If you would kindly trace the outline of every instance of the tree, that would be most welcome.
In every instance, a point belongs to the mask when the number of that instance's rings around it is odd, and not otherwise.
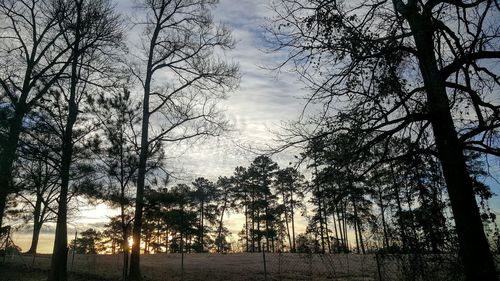
[[[271,241],[273,246],[276,235],[276,230],[274,227],[274,223],[278,216],[274,211],[277,205],[276,198],[271,189],[275,172],[279,169],[278,165],[267,156],[258,156],[253,161],[248,169],[248,178],[251,191],[250,197],[251,201],[250,209],[251,215],[251,232],[252,252],[255,252],[255,243],[257,241],[258,251],[270,251]],[[266,241],[266,250],[262,246],[262,237],[265,237]]]
[[[24,125],[26,129],[20,137],[20,145],[18,151],[19,156],[15,163],[16,171],[16,175],[12,180],[12,186],[17,198],[17,205],[14,211],[26,222],[33,221],[32,241],[28,253],[36,254],[40,232],[45,223],[55,221],[55,210],[57,207],[57,200],[59,188],[59,171],[57,165],[59,158],[60,145],[58,132],[54,130],[53,121],[44,111],[37,108],[30,115],[30,121]]]
[[[284,215],[290,251],[292,252],[296,252],[295,223],[295,213],[298,208],[303,208],[304,206],[301,202],[304,198],[304,176],[299,173],[297,169],[287,167],[287,168],[276,171],[275,188],[277,193],[281,193],[284,212]],[[291,225],[291,231],[290,229],[289,220]]]
[[[120,22],[118,17],[109,1],[83,0],[71,1],[70,9],[73,17],[65,20],[62,25],[67,26],[68,32],[64,34],[64,39],[71,50],[69,79],[58,81],[58,88],[67,103],[67,113],[62,140],[62,147],[60,169],[61,187],[59,197],[59,203],[57,217],[56,233],[49,277],[49,281],[65,281],[67,277],[66,263],[67,257],[67,207],[68,189],[70,181],[70,167],[72,162],[74,139],[74,127],[77,123],[79,114],[83,109],[80,105],[90,93],[97,90],[95,86],[102,86],[107,83],[116,61],[113,61],[113,55],[120,46],[122,38]]]
[[[224,216],[228,209],[232,209],[236,206],[232,201],[235,196],[234,192],[235,192],[233,184],[234,183],[232,178],[223,177],[219,177],[216,185],[217,189],[217,196],[216,200],[218,205],[217,207],[217,211],[220,215],[219,223],[217,232],[217,236],[215,242],[217,248],[217,252],[221,253],[228,250],[228,245],[225,238],[229,235],[229,231],[225,228],[223,224],[224,220]]]
[[[1,62],[0,85],[2,89],[0,96],[0,106],[9,109],[9,113],[5,115],[6,131],[0,158],[0,225],[1,227],[7,197],[11,191],[12,171],[16,156],[20,136],[23,130],[23,123],[26,117],[39,102],[44,99],[51,89],[62,76],[70,64],[68,58],[71,53],[71,45],[61,45],[64,35],[67,31],[62,23],[69,15],[68,2],[61,1],[9,0],[0,2],[0,14],[3,28],[0,37],[2,46],[1,51]]]
[[[193,197],[193,204],[198,205],[194,208],[198,210],[197,211],[199,220],[198,227],[198,240],[195,249],[198,252],[205,252],[205,238],[207,235],[208,224],[214,224],[216,219],[216,205],[214,204],[214,200],[217,199],[216,186],[210,181],[204,178],[200,177],[195,179],[193,183],[194,189],[192,197]]]
[[[95,230],[91,228],[80,233],[80,237],[75,240],[71,241],[72,250],[79,254],[96,254],[100,252],[99,241],[101,240],[102,236],[101,232]]]
[[[143,88],[142,119],[135,213],[133,232],[133,243],[130,267],[130,280],[140,280],[140,243],[147,162],[152,143],[158,142],[175,142],[207,136],[219,135],[227,125],[217,107],[216,101],[224,96],[225,92],[234,88],[237,82],[237,66],[226,63],[215,55],[217,51],[232,48],[234,44],[229,31],[226,27],[215,24],[210,15],[210,9],[217,1],[207,0],[187,1],[167,1],[147,0],[142,2],[141,8],[144,12],[141,24],[144,28],[143,48],[137,63],[131,67],[134,74]],[[150,132],[150,118],[156,116],[158,126]],[[163,84],[154,78],[161,75],[170,79]]]
[[[27,161],[22,161],[23,169],[19,176],[23,178],[22,185],[22,189],[17,192],[18,196],[25,202],[20,209],[25,212],[29,209],[30,213],[23,219],[28,220],[33,220],[33,228],[31,245],[27,253],[36,254],[37,250],[40,232],[43,225],[47,222],[51,222],[56,220],[55,212],[56,206],[56,201],[58,193],[58,182],[59,176],[57,170],[47,155],[34,154],[32,159]]]
[[[99,132],[89,141],[88,145],[94,156],[99,167],[97,170],[102,172],[105,179],[99,192],[97,192],[97,197],[104,200],[112,206],[118,206],[120,209],[121,240],[122,244],[121,247],[123,254],[123,267],[122,278],[125,280],[128,274],[129,244],[128,238],[130,234],[132,219],[132,205],[133,199],[132,186],[135,182],[137,176],[138,158],[138,154],[135,136],[135,130],[140,121],[137,113],[140,109],[140,104],[134,102],[128,89],[122,91],[111,96],[100,94],[97,99],[91,99],[90,104],[94,108],[93,115],[98,123]]]
[[[248,182],[248,174],[246,168],[241,166],[235,168],[232,179],[234,186],[234,195],[236,200],[240,203],[239,205],[243,206],[243,212],[245,216],[244,230],[243,231],[245,243],[245,251],[248,252],[250,251],[249,226],[249,217],[250,197],[251,191],[250,186]]]
[[[130,238],[131,222],[126,225],[127,229],[123,230],[123,218],[121,214],[118,216],[112,217],[109,223],[104,226],[105,228],[102,232],[102,239],[101,243],[104,248],[108,248],[111,243],[111,253],[115,254],[117,250],[121,250],[124,255],[128,257],[128,242],[124,242],[124,240],[128,240]],[[130,216],[126,216],[124,220],[131,221]],[[126,279],[126,275],[121,277]],[[124,264],[124,272],[126,268]]]
[[[167,219],[170,223],[170,227],[173,232],[173,242],[171,248],[173,252],[181,252],[181,279],[183,278],[184,268],[184,263],[185,241],[189,235],[193,235],[198,231],[192,226],[196,225],[197,219],[197,213],[186,208],[190,198],[191,192],[188,185],[183,184],[177,184],[171,191],[174,207],[167,214]]]
[[[412,135],[415,144],[429,138],[433,140],[432,147],[414,146],[408,153],[430,153],[437,156],[441,164],[455,221],[461,255],[467,280],[497,280],[493,259],[485,236],[473,190],[473,184],[463,151],[479,151],[486,154],[500,155],[494,141],[496,133],[495,129],[499,127],[498,106],[491,102],[485,89],[498,88],[499,82],[492,69],[494,63],[500,56],[496,42],[498,38],[498,30],[490,19],[498,18],[498,5],[489,0],[479,1],[373,1],[365,2],[321,1],[282,0],[277,7],[276,25],[271,34],[278,49],[286,49],[291,52],[289,60],[310,84],[314,91],[310,100],[314,102],[324,102],[326,110],[322,116],[334,115],[327,126],[326,134],[351,130],[349,124],[357,123],[355,127],[371,135],[359,149],[365,149],[377,142],[387,142],[393,136]],[[329,105],[336,101],[346,102],[344,109],[334,113]]]

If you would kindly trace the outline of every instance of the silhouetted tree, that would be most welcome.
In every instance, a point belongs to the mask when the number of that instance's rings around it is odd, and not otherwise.
[[[11,190],[12,171],[25,118],[46,96],[70,65],[68,58],[71,54],[71,46],[61,44],[68,27],[61,23],[71,15],[66,1],[9,0],[0,2],[0,15],[2,22],[3,31],[0,37],[3,46],[0,51],[1,62],[0,85],[2,89],[0,96],[0,106],[10,112],[2,116],[6,126],[0,158],[0,227],[1,225],[7,197]]]
[[[250,213],[249,213],[251,198],[250,200],[251,189],[248,181],[248,177],[247,168],[240,166],[235,168],[232,179],[234,186],[234,196],[235,200],[241,204],[238,205],[242,206],[245,219],[243,234],[244,234],[245,246],[245,251],[248,252],[252,249],[255,249],[250,247],[249,227]]]
[[[56,233],[49,277],[49,281],[65,281],[67,277],[66,267],[67,263],[67,205],[68,189],[70,181],[70,169],[73,153],[73,146],[75,141],[74,128],[78,121],[84,121],[80,116],[83,110],[82,103],[92,92],[97,91],[96,86],[104,86],[117,77],[111,77],[116,61],[113,56],[120,48],[122,38],[121,23],[110,1],[82,0],[71,1],[68,8],[71,12],[71,16],[63,21],[61,25],[66,26],[68,31],[63,36],[66,44],[71,49],[70,66],[67,80],[58,80],[57,85],[62,97],[67,102],[66,117],[62,139],[62,145],[60,169],[61,187],[59,197],[59,203],[57,217]]]
[[[100,250],[99,243],[102,237],[102,233],[94,229],[90,228],[80,233],[80,237],[75,240],[71,241],[71,246],[72,250],[79,254],[97,254]]]
[[[304,198],[304,189],[305,187],[304,176],[299,173],[296,169],[290,167],[276,171],[275,187],[276,192],[280,194],[282,202],[285,222],[286,226],[286,232],[288,239],[290,252],[296,252],[295,229],[295,214],[297,210],[305,207],[302,201]],[[291,231],[290,229],[290,225],[291,223]]]
[[[210,8],[218,2],[210,0],[186,1],[166,1],[146,0],[139,7],[143,14],[140,20],[144,29],[143,48],[137,56],[138,62],[130,68],[143,87],[143,102],[141,136],[133,236],[134,241],[132,249],[130,268],[130,277],[133,281],[141,279],[140,268],[140,236],[142,225],[143,202],[147,162],[151,144],[157,141],[164,142],[173,142],[205,136],[217,135],[224,131],[226,124],[216,105],[217,100],[224,97],[224,93],[234,87],[237,81],[237,66],[225,63],[222,59],[217,58],[216,51],[232,48],[234,44],[229,31],[226,27],[215,24],[210,15]],[[158,130],[150,133],[150,118],[157,115]],[[169,83],[161,84],[155,78],[161,70],[162,77],[169,76]]]
[[[498,17],[498,5],[491,0],[473,1],[371,1],[367,2],[283,0],[276,4],[276,17],[270,35],[277,48],[291,52],[288,60],[315,91],[309,100],[324,103],[323,121],[329,120],[324,128],[326,134],[359,128],[364,134],[359,136],[364,140],[358,150],[364,150],[378,142],[388,143],[392,136],[411,137],[415,144],[428,139],[433,139],[433,147],[415,146],[403,153],[432,153],[438,157],[442,167],[457,231],[461,257],[468,280],[497,280],[494,263],[485,235],[473,189],[473,182],[467,167],[463,149],[500,156],[494,141],[499,124],[498,106],[491,102],[487,89],[498,88],[499,82],[492,68],[500,54],[495,43],[499,35],[493,19]],[[344,103],[343,109],[329,110],[336,101]],[[296,139],[287,139],[292,143],[301,142]]]
[[[130,234],[133,212],[131,209],[133,200],[133,190],[131,190],[136,180],[138,164],[138,150],[136,142],[134,129],[139,123],[139,116],[137,113],[140,108],[140,104],[134,102],[130,94],[130,90],[124,89],[123,92],[114,93],[110,96],[101,94],[96,98],[90,98],[90,105],[93,106],[93,116],[98,124],[98,131],[89,142],[88,145],[96,161],[97,171],[105,177],[101,190],[92,192],[92,196],[97,197],[104,200],[112,206],[118,206],[120,210],[122,241],[121,248],[123,252],[123,267],[122,278],[126,279],[128,272],[129,249],[128,240]]]
[[[250,206],[251,218],[251,233],[252,251],[255,251],[255,243],[257,243],[258,251],[270,251],[271,242],[273,246],[276,235],[276,231],[273,224],[279,216],[274,211],[277,205],[276,196],[271,189],[275,173],[279,168],[277,164],[270,158],[266,156],[258,156],[253,161],[247,170],[248,172],[248,183],[251,190],[250,196],[251,200]],[[262,238],[265,237],[266,243],[266,248],[262,248]]]
[[[208,180],[201,177],[196,179],[192,184],[194,188],[192,196],[192,204],[195,204],[194,209],[197,210],[198,216],[198,226],[197,243],[194,247],[194,250],[198,252],[205,252],[206,238],[209,226],[215,224],[217,207],[216,203],[214,202],[217,198],[217,193],[215,184]]]

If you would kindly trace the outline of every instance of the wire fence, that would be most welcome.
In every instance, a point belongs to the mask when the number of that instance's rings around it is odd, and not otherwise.
[[[318,254],[296,253],[246,253],[224,254],[194,253],[185,255],[183,264],[181,254],[150,254],[141,256],[141,270],[146,280],[159,281],[169,280],[173,281],[210,280],[262,280],[266,281],[275,280],[313,280],[317,281],[330,280],[378,280],[383,281],[401,280],[405,281],[464,280],[460,264],[456,255],[448,254],[433,255],[429,254]],[[75,273],[102,277],[111,280],[121,280],[123,256],[119,254],[111,255],[73,254],[71,251],[68,255],[68,270]],[[50,255],[37,255],[17,254],[13,252],[5,255],[0,259],[0,263],[15,264],[23,264],[27,267],[47,270],[50,266]]]

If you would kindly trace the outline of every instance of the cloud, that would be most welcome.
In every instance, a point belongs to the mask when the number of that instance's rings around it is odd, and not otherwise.
[[[228,58],[239,63],[242,77],[239,89],[229,95],[228,99],[222,102],[221,106],[226,109],[227,118],[232,122],[236,131],[225,137],[206,141],[202,143],[197,143],[179,158],[169,164],[180,168],[190,179],[201,175],[216,181],[217,176],[230,175],[236,166],[240,165],[247,166],[256,154],[242,150],[240,146],[261,147],[265,145],[272,145],[274,136],[271,132],[279,130],[283,121],[298,119],[305,102],[299,98],[304,96],[303,84],[299,83],[299,76],[284,71],[278,75],[266,68],[274,67],[280,63],[284,55],[275,53],[267,53],[263,51],[265,44],[263,36],[263,26],[267,17],[271,15],[268,0],[250,1],[240,1],[222,0],[213,12],[214,20],[229,26],[232,30],[234,38],[237,42],[235,49],[227,53]],[[286,165],[290,159],[286,156],[281,156],[274,160],[284,160],[279,164]]]

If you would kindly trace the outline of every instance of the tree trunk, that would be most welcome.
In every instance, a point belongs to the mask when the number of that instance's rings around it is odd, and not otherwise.
[[[347,200],[344,201],[342,211],[343,212],[342,216],[343,220],[343,227],[345,243],[345,249],[348,253],[350,248],[349,242],[347,226]]]
[[[251,223],[252,221],[251,233],[250,233],[252,240],[251,239],[252,245],[251,243],[252,252],[255,252],[255,189],[252,184],[252,196],[251,200],[252,204],[251,215]]]
[[[462,146],[458,139],[449,107],[449,102],[444,81],[438,69],[436,58],[433,49],[433,27],[430,19],[419,15],[415,10],[407,18],[411,28],[417,49],[417,54],[427,96],[427,103],[436,144],[446,183],[456,228],[461,255],[467,281],[478,280],[498,280],[495,270],[495,264],[485,235],[470,176],[467,168]]]
[[[202,201],[201,204],[200,225],[199,242],[200,252],[204,252],[204,201]],[[205,194],[201,195],[204,196],[204,195]]]
[[[22,129],[22,122],[26,112],[24,104],[18,103],[16,106],[16,111],[14,114],[14,116],[9,123],[9,134],[6,143],[3,144],[2,153],[0,156],[0,227],[2,226],[3,220],[3,216],[5,211],[7,200],[8,195],[12,192],[11,187],[12,170],[13,166],[16,156],[16,152],[19,139]]]
[[[292,252],[296,252],[296,248],[295,233],[294,215],[294,203],[293,194],[293,190],[291,190],[290,193],[290,198],[291,216],[292,234],[292,246],[291,250]]]
[[[287,208],[286,195],[285,193],[283,184],[281,184],[282,197],[283,199],[284,212],[286,227],[287,236],[289,244],[290,250],[291,252],[293,248],[291,236],[290,229],[289,225]]]
[[[134,219],[133,230],[133,239],[132,250],[130,259],[129,278],[130,281],[139,281],[143,279],[140,272],[140,246],[142,222],[142,217],[144,202],[144,193],[147,164],[149,144],[149,119],[150,115],[149,108],[149,103],[151,87],[152,74],[154,52],[159,32],[161,27],[157,25],[152,35],[149,48],[148,58],[148,62],[146,70],[146,76],[144,86],[143,106],[141,130],[141,143],[138,168]]]
[[[79,80],[79,72],[80,44],[81,36],[79,27],[75,32],[74,46],[72,50],[72,55],[70,89],[70,94],[68,102],[68,114],[63,138],[61,162],[60,172],[61,184],[57,217],[56,231],[55,235],[54,248],[51,263],[51,269],[49,275],[49,281],[67,281],[67,255],[68,251],[67,232],[67,210],[68,192],[70,177],[70,168],[72,160],[73,150],[73,127],[76,122],[79,111],[77,101],[77,84]],[[82,8],[81,3],[76,5],[77,13],[76,26],[81,27],[81,18]]]
[[[340,211],[337,204],[336,212],[337,214],[338,230],[340,234],[340,244],[343,250],[345,249],[345,245],[344,232],[342,226],[342,219],[340,213],[341,215],[341,210]],[[340,209],[343,209],[342,208],[342,202],[338,202],[340,203]]]
[[[358,236],[358,232],[356,220],[354,223],[354,232],[355,236],[356,248],[357,254],[360,254],[360,248]]]
[[[123,281],[127,280],[128,274],[128,270],[129,254],[128,235],[129,234],[125,234],[123,237],[122,250],[123,248],[123,260],[122,279]]]
[[[326,210],[326,205],[324,201],[323,194],[321,197],[323,209],[323,213],[322,217],[324,221],[324,228],[326,239],[327,248],[329,253],[331,253],[331,247],[329,231],[328,222],[328,218]]]
[[[248,221],[248,201],[246,197],[246,192],[245,194],[244,206],[245,218],[245,236],[246,248],[246,252],[249,252],[249,241],[248,228],[249,230]]]
[[[340,248],[339,241],[338,231],[337,224],[335,216],[336,209],[333,209],[332,216],[332,221],[334,226],[335,240],[336,253],[340,252]]]
[[[258,251],[261,252],[262,250],[262,239],[260,229],[261,221],[260,216],[260,212],[261,211],[257,212],[257,219],[258,217],[257,226],[257,234],[258,232],[257,239]]]
[[[400,234],[401,238],[403,251],[407,252],[408,244],[408,236],[406,232],[406,226],[403,220],[402,216],[403,212],[401,200],[400,195],[399,183],[397,182],[395,173],[394,172],[392,165],[390,168],[391,172],[391,176],[393,181],[395,197],[398,211],[398,215],[397,220],[400,230]]]
[[[57,217],[56,232],[55,236],[54,247],[51,264],[51,269],[49,277],[50,281],[67,281],[67,254],[68,250],[67,241],[67,206],[70,168],[72,159],[73,148],[72,137],[73,128],[78,114],[78,107],[75,101],[76,89],[76,84],[75,88],[72,92],[69,104],[69,111],[67,123],[64,136],[61,166],[61,184]]]
[[[362,225],[360,220],[358,220],[357,223],[357,227],[359,235],[358,234],[359,240],[359,241],[361,248],[361,253],[364,254],[365,254],[365,249],[363,237]]]
[[[387,225],[385,217],[385,208],[383,202],[383,197],[381,188],[379,185],[378,189],[378,193],[380,205],[380,209],[382,222],[383,230],[383,248],[385,248],[389,246],[389,243],[387,229]]]
[[[218,237],[218,243],[219,241],[218,248],[218,253],[221,253],[222,251],[222,236],[223,220],[224,214],[227,204],[227,192],[225,192],[224,199],[224,204],[221,212],[221,216],[219,224]]]
[[[37,247],[38,245],[39,237],[42,225],[41,219],[41,211],[42,199],[40,195],[37,195],[36,204],[35,202],[34,216],[33,229],[31,246],[27,252],[29,254],[36,254]]]
[[[322,194],[319,182],[315,182],[316,188],[318,209],[320,228],[321,248],[321,253],[324,254],[325,252],[325,241],[324,237],[323,220],[322,216],[323,216],[322,206],[321,201],[322,203]],[[316,181],[318,181],[317,178],[318,174],[317,165],[316,153],[314,156],[314,172]]]
[[[265,206],[265,221],[266,241],[266,249],[268,253],[269,251],[269,219],[268,206],[268,202],[267,195],[264,196]]]

